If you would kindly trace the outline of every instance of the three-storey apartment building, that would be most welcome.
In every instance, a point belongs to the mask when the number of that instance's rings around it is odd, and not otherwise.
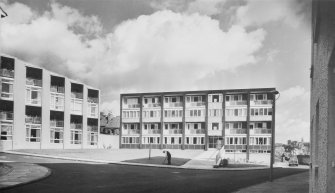
[[[99,126],[99,104],[100,92],[99,90],[36,66],[32,65],[13,57],[2,54],[0,61],[0,128],[0,150],[22,149],[33,148],[39,149],[46,148],[97,148],[99,134],[98,130]]]
[[[121,124],[120,148],[140,148],[195,149],[212,149],[224,146],[226,152],[237,153],[244,153],[249,160],[249,154],[258,153],[271,153],[271,136],[274,125],[273,123],[274,111],[274,96],[276,92],[275,88],[261,88],[259,89],[208,90],[202,91],[168,92],[150,93],[143,93],[121,94],[120,98]]]

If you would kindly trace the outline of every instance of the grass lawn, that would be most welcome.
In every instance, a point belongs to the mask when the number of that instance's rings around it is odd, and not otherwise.
[[[164,156],[154,156],[156,157],[147,158],[135,159],[122,161],[125,162],[135,163],[148,164],[163,165],[167,165],[167,161]],[[184,165],[184,164],[190,160],[191,159],[178,158],[174,158],[172,157],[171,161],[171,165],[178,166]]]

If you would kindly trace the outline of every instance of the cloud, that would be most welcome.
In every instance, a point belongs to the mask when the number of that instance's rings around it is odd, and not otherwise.
[[[246,4],[244,6],[240,6],[237,10],[237,16],[236,18],[238,23],[245,26],[250,26],[255,25],[259,26],[271,22],[278,21],[282,21],[292,27],[299,27],[304,19],[304,15],[300,14],[305,10],[305,2],[292,0],[245,0]]]
[[[175,12],[186,13],[192,14],[193,13],[198,13],[202,15],[215,15],[219,14],[222,10],[222,6],[225,4],[226,0],[186,0],[182,1],[178,0],[154,0],[150,2],[151,7],[157,10],[171,10]]]
[[[18,3],[6,4],[6,10],[10,10],[12,15],[19,13],[25,13],[24,19],[20,17],[9,20],[4,20],[2,33],[3,47],[5,52],[32,63],[85,82],[94,86],[98,86],[105,95],[102,99],[107,102],[117,101],[121,92],[160,91],[163,87],[167,90],[174,90],[197,89],[195,82],[205,76],[217,70],[233,70],[237,67],[255,63],[257,60],[255,55],[262,46],[266,34],[264,30],[258,29],[251,31],[246,31],[243,26],[235,25],[224,31],[220,29],[218,21],[207,16],[195,13],[176,13],[168,10],[158,11],[150,15],[143,15],[131,20],[126,21],[116,26],[114,30],[106,34],[102,34],[102,25],[97,16],[87,16],[75,9],[53,2],[47,11],[39,14],[26,5]]]

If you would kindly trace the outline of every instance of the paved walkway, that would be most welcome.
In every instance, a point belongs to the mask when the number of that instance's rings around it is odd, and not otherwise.
[[[214,160],[211,155],[210,158],[205,158],[206,151],[191,151],[171,150],[172,154],[176,157],[193,159],[182,166],[153,165],[133,163],[125,163],[121,161],[130,159],[148,157],[148,150],[133,151],[133,150],[79,150],[21,150],[19,151],[8,151],[7,153],[45,157],[61,159],[77,160],[78,161],[102,163],[111,163],[148,166],[159,167],[168,167],[190,169],[221,170],[238,170],[261,169],[265,169],[260,167],[254,168],[227,168],[213,169]],[[279,193],[294,192],[308,192],[308,172],[303,173],[278,179],[272,182],[268,182],[246,188],[237,192],[239,193],[250,193],[267,192]],[[21,163],[14,163],[5,163],[13,168],[13,171],[4,176],[0,176],[0,189],[4,187],[14,186],[21,183],[27,183],[31,181],[37,180],[50,175],[50,171],[46,168],[35,164]],[[151,156],[162,156],[162,150],[152,150]],[[277,167],[285,167],[285,164],[281,163]],[[303,166],[300,168],[309,168]]]
[[[24,184],[35,181],[41,179],[42,179],[50,175],[51,172],[48,168],[44,167],[34,164],[29,163],[13,162],[7,162],[2,164],[4,164],[11,169],[9,170],[11,171],[4,173],[5,174],[0,176],[0,190],[3,189],[8,188],[19,185]]]
[[[302,173],[289,176],[277,179],[272,182],[267,182],[252,186],[246,188],[238,191],[234,193],[269,193],[267,192],[276,193],[305,193],[309,191],[309,171],[308,173],[307,171]]]

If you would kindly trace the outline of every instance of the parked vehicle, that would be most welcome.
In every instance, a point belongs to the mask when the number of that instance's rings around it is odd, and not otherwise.
[[[298,160],[296,156],[292,156],[288,162],[288,165],[291,166],[298,166],[299,164],[298,165]]]

